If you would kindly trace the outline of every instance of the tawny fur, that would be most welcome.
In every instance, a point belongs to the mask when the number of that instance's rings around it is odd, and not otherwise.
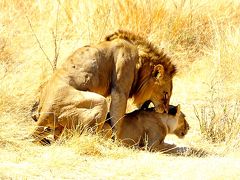
[[[138,146],[136,147],[147,146],[150,150],[159,151],[164,151],[175,147],[175,145],[170,145],[163,142],[167,134],[174,134],[180,138],[183,138],[187,133],[189,129],[189,125],[185,118],[185,116],[180,110],[180,106],[177,106],[177,111],[175,115],[171,115],[166,113],[158,113],[154,111],[144,110],[141,109],[127,114],[121,119],[121,132],[117,136],[118,139],[122,141],[125,146]],[[107,135],[109,136],[110,130],[109,126],[107,124],[103,127],[106,128]]]
[[[125,38],[108,39],[96,45],[86,46],[77,50],[70,56],[66,60],[61,67],[56,70],[50,79],[41,90],[39,101],[37,117],[37,126],[32,135],[36,141],[40,141],[47,134],[44,127],[48,127],[52,129],[62,129],[62,127],[73,128],[80,125],[84,127],[93,127],[97,131],[101,130],[105,120],[108,109],[106,99],[107,96],[111,96],[110,113],[113,122],[116,126],[117,132],[121,124],[116,122],[125,115],[127,100],[130,96],[134,98],[134,102],[138,108],[147,100],[151,100],[155,106],[156,110],[160,112],[167,110],[172,91],[172,79],[176,71],[175,67],[170,60],[163,52],[146,40],[131,33],[126,33],[125,37],[129,36],[129,40]]]

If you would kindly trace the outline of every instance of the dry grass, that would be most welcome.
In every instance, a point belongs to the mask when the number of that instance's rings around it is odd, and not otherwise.
[[[240,33],[239,26],[240,6],[239,1],[215,0],[211,1],[185,0],[178,1],[138,0],[109,1],[81,0],[32,1],[2,0],[0,4],[0,88],[0,178],[26,179],[31,178],[59,179],[100,178],[149,178],[172,178],[184,179],[188,178],[221,179],[236,179],[240,176],[239,169],[240,151],[239,130],[239,107],[240,87]],[[170,54],[178,66],[180,72],[174,79],[174,86],[173,95],[171,100],[172,104],[180,103],[192,129],[183,141],[169,135],[166,141],[172,141],[182,147],[189,147],[193,149],[188,155],[172,156],[125,148],[118,144],[105,140],[100,137],[87,134],[80,136],[75,132],[70,139],[63,138],[58,142],[49,147],[43,147],[33,144],[23,139],[33,130],[34,124],[29,115],[30,108],[33,103],[38,88],[53,72],[51,65],[57,58],[59,66],[70,53],[82,45],[99,42],[103,37],[120,28],[128,29],[141,34],[162,47]],[[208,157],[199,157],[202,152],[208,152]],[[198,119],[194,113],[194,105],[198,112]],[[205,107],[205,112],[200,110]]]

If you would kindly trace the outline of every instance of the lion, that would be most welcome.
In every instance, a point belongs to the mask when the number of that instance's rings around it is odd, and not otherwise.
[[[168,111],[169,102],[172,92],[172,80],[176,72],[176,66],[172,63],[170,58],[160,49],[142,37],[133,33],[126,31],[120,30],[104,38],[106,40],[95,45],[89,45],[78,49],[70,55],[60,68],[58,68],[44,86],[41,91],[37,108],[37,115],[35,118],[37,121],[37,126],[31,135],[34,139],[33,142],[39,142],[49,133],[45,130],[50,128],[54,132],[67,128],[71,129],[80,126],[93,128],[95,132],[100,131],[105,121],[108,110],[108,105],[105,97],[111,96],[110,109],[111,122],[116,125],[114,129],[117,134],[120,124],[119,119],[125,115],[127,100],[132,97],[137,107],[141,107],[144,102],[148,100],[152,101],[157,112],[161,112]]]
[[[127,114],[121,119],[121,131],[117,134],[117,138],[126,146],[135,146],[140,147],[147,146],[150,150],[155,151],[164,151],[175,148],[177,146],[170,144],[163,143],[167,134],[174,134],[180,138],[184,138],[190,128],[188,123],[185,118],[185,114],[180,111],[180,105],[176,106],[170,105],[169,109],[169,113],[159,113],[154,110],[154,108],[150,108],[137,110]]]

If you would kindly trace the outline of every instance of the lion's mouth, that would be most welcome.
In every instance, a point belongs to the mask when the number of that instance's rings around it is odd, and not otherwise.
[[[186,133],[184,132],[182,132],[178,134],[178,137],[182,139],[185,137]]]
[[[157,105],[159,106],[155,106],[155,108],[156,112],[163,113],[168,113],[168,106],[166,105]]]

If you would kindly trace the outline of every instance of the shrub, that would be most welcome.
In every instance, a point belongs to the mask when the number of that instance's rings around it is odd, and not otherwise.
[[[210,89],[210,96],[207,100],[205,105],[203,105],[199,108],[197,109],[194,105],[194,109],[195,115],[199,121],[200,131],[203,136],[204,137],[214,143],[224,142],[228,143],[235,139],[239,136],[240,132],[240,117],[239,115],[240,105],[238,101],[228,101],[224,98],[219,97],[219,95],[217,92],[216,85],[219,83],[213,83],[213,80],[210,86],[209,85]]]
[[[200,108],[200,113],[195,107],[195,114],[199,122],[201,134],[208,140],[210,140],[215,143],[216,142],[221,142],[226,141],[224,142],[229,142],[234,139],[239,135],[240,131],[239,112],[237,112],[238,106],[240,105],[236,104],[235,105],[235,106],[225,104],[219,112],[217,114],[216,111],[215,106],[210,107],[206,105]]]

